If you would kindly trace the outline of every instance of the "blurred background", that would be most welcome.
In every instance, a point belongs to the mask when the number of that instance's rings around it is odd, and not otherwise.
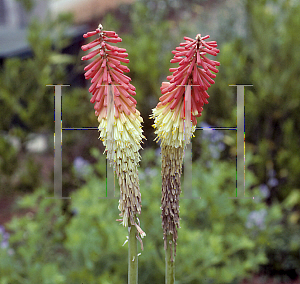
[[[53,178],[54,88],[45,86],[51,84],[70,84],[62,89],[62,127],[98,127],[88,91],[89,83],[84,80],[81,45],[87,42],[81,36],[102,23],[104,29],[116,31],[124,41],[117,46],[126,48],[129,54],[130,77],[137,90],[137,106],[144,120],[143,128],[145,136],[139,173],[142,202],[141,226],[147,235],[144,241],[144,249],[139,257],[139,283],[164,283],[164,255],[160,211],[161,186],[160,175],[160,149],[154,140],[153,121],[148,117],[158,101],[161,83],[169,74],[171,51],[183,41],[183,36],[209,35],[218,42],[220,51],[216,59],[221,63],[215,84],[209,90],[210,100],[198,122],[198,127],[236,127],[236,89],[229,84],[254,84],[245,88],[246,179],[246,196],[255,196],[254,200],[234,200],[236,171],[236,132],[232,130],[217,131],[197,130],[193,143],[193,193],[202,200],[181,200],[181,228],[179,232],[176,262],[176,284],[221,283],[239,284],[260,283],[300,283],[300,111],[300,58],[299,54],[300,2],[295,0],[201,0],[162,0],[158,1],[142,0],[47,0],[0,0],[0,284],[127,283],[127,243],[123,247],[128,232],[114,220],[118,218],[117,200],[97,199],[105,196],[105,154],[97,130],[63,131],[63,196],[72,198],[63,200],[45,199],[54,195]]]

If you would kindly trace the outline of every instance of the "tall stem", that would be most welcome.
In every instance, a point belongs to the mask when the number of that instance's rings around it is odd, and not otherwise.
[[[167,247],[165,251],[165,270],[166,268],[165,275],[165,284],[174,284],[175,282],[175,264],[174,247],[173,236],[174,235],[171,234],[167,235]]]
[[[138,284],[138,265],[137,246],[137,237],[136,239],[137,234],[137,230],[135,226],[128,226],[129,235],[129,239],[128,244],[129,242],[128,255],[128,284]]]

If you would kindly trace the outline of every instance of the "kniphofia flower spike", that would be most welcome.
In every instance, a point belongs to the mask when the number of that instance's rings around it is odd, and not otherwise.
[[[167,245],[166,238],[169,235],[173,235],[173,243],[175,243],[175,255],[176,251],[177,228],[179,228],[179,196],[181,192],[180,183],[180,179],[182,167],[184,148],[189,141],[185,136],[185,127],[184,123],[188,123],[192,124],[191,130],[189,138],[193,135],[197,122],[196,117],[200,117],[202,113],[204,104],[208,103],[207,99],[209,98],[207,91],[210,86],[215,83],[213,79],[217,76],[213,73],[218,73],[217,67],[220,63],[206,57],[208,55],[216,56],[219,52],[216,41],[205,41],[210,35],[202,37],[199,33],[195,39],[184,37],[185,42],[181,43],[179,47],[172,51],[174,57],[170,63],[179,63],[179,67],[170,68],[171,75],[167,77],[168,82],[162,82],[160,102],[153,111],[155,133],[157,134],[156,140],[161,142],[162,166],[162,225],[164,230],[165,250]],[[191,113],[185,113],[185,94],[186,86],[191,86]]]
[[[213,79],[217,76],[213,73],[218,73],[217,67],[220,63],[206,57],[207,54],[216,56],[218,52],[216,41],[205,42],[209,35],[202,37],[198,34],[195,40],[188,37],[183,38],[187,41],[179,44],[180,46],[173,50],[174,58],[169,62],[174,63],[179,63],[179,67],[170,68],[171,75],[167,77],[170,82],[163,82],[161,89],[162,96],[158,99],[161,100],[153,111],[153,116],[155,119],[154,127],[156,128],[157,140],[161,140],[162,145],[166,145],[178,147],[184,145],[184,132],[185,110],[184,100],[185,92],[185,86],[188,85],[192,86],[191,91],[191,119],[193,126],[193,133],[197,122],[196,117],[201,117],[204,104],[208,103],[207,99],[209,96],[206,92],[211,85],[215,83]]]
[[[99,125],[100,137],[106,147],[107,156],[111,163],[114,164],[120,187],[120,194],[119,207],[122,224],[127,227],[129,222],[136,227],[141,236],[144,238],[145,234],[141,229],[136,214],[141,214],[141,196],[139,187],[138,170],[137,168],[141,157],[138,151],[141,149],[141,142],[143,138],[141,124],[143,120],[139,112],[136,108],[136,100],[132,97],[136,94],[134,85],[130,84],[131,78],[124,74],[130,71],[127,66],[121,65],[128,62],[126,50],[110,44],[123,41],[114,31],[105,31],[100,24],[98,29],[83,35],[84,39],[93,36],[97,36],[97,38],[88,44],[82,46],[82,50],[85,51],[92,49],[89,54],[82,57],[82,60],[94,60],[84,68],[86,79],[91,79],[91,84],[89,91],[92,95],[90,101],[94,104],[95,114],[98,118]],[[113,124],[111,128],[113,136],[113,140],[109,140],[110,134],[108,130],[108,117],[110,110],[108,110],[110,89],[113,95],[112,102]]]

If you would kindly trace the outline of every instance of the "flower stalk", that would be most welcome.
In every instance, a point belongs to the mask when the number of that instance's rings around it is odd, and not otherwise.
[[[172,235],[168,235],[167,238],[167,244],[165,262],[165,271],[166,279],[165,284],[174,284],[175,282],[175,265],[174,248],[174,244]]]
[[[138,236],[136,227],[134,226],[129,226],[128,229],[129,238],[128,243],[129,243],[128,254],[128,283],[133,284],[137,284],[138,282],[138,262],[137,243],[137,236]]]
[[[174,68],[170,68],[171,75],[167,77],[170,82],[163,82],[161,88],[162,95],[159,102],[153,112],[151,117],[154,119],[155,134],[157,134],[156,141],[161,141],[162,173],[162,186],[161,213],[164,241],[164,247],[166,254],[166,269],[165,284],[175,283],[175,259],[178,234],[176,228],[180,228],[179,207],[179,201],[181,190],[180,178],[181,178],[184,150],[190,142],[195,130],[197,122],[196,118],[201,116],[204,104],[208,103],[207,99],[209,96],[206,91],[214,83],[215,73],[219,71],[215,68],[221,64],[206,57],[207,54],[216,56],[219,51],[215,41],[204,42],[210,35],[202,37],[199,33],[195,39],[184,37],[185,41],[173,51],[174,57],[170,62],[179,64],[179,66]]]

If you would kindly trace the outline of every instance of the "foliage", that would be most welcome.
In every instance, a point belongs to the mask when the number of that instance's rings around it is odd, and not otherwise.
[[[265,274],[274,275],[282,281],[289,281],[291,278],[296,279],[300,273],[300,267],[299,254],[300,246],[299,233],[300,235],[299,221],[300,215],[299,210],[300,194],[298,189],[293,189],[282,203],[281,208],[283,208],[283,220],[282,218],[283,229],[279,231],[274,235],[271,236],[270,243],[267,248],[268,263],[262,267],[261,271]]]
[[[17,191],[30,191],[41,185],[41,168],[35,156],[24,149],[30,133],[37,132],[46,134],[53,131],[54,87],[49,87],[45,85],[58,84],[66,84],[67,76],[66,69],[75,59],[71,55],[63,54],[63,49],[71,43],[65,32],[72,21],[71,15],[62,15],[55,20],[46,19],[45,22],[32,21],[28,29],[28,41],[32,51],[32,56],[25,58],[6,58],[0,68],[0,127],[2,131],[0,139],[0,194],[11,194]],[[88,100],[88,94],[82,88],[74,88],[70,90],[66,86],[61,93],[63,93],[62,106],[64,117],[63,127],[83,127],[92,125],[94,118],[88,104],[84,103]],[[67,146],[70,139],[73,145],[74,138],[66,134],[64,141]],[[80,121],[81,125],[74,125],[74,121]],[[63,180],[69,182],[72,178]],[[85,115],[89,112],[90,116]]]
[[[53,108],[48,107],[53,105],[53,89],[45,85],[58,84],[64,84],[65,72],[66,64],[73,62],[70,56],[61,54],[63,48],[69,41],[63,33],[63,31],[70,20],[69,17],[62,17],[54,21],[47,21],[43,24],[37,21],[33,21],[30,26],[28,33],[28,39],[33,55],[31,58],[24,59],[14,58],[6,59],[0,73],[1,91],[1,105],[6,107],[0,111],[0,127],[4,130],[8,130],[12,127],[11,123],[16,118],[22,122],[22,126],[32,131],[43,130],[51,128],[53,121],[52,115]]]
[[[300,3],[293,1],[277,1],[244,1],[244,12],[246,16],[245,37],[239,37],[223,43],[220,47],[221,52],[219,59],[221,63],[219,77],[219,82],[214,94],[223,94],[220,96],[214,95],[211,99],[207,113],[206,118],[212,125],[235,125],[235,103],[234,98],[236,91],[228,87],[229,84],[253,84],[253,88],[245,87],[245,114],[246,154],[253,153],[251,161],[249,166],[258,178],[258,183],[268,191],[266,198],[267,203],[281,202],[288,197],[295,196],[295,192],[299,192],[300,182],[300,176],[298,162],[300,158],[299,151],[300,116],[298,110],[300,102],[299,94],[300,88],[299,80],[300,64],[296,46],[299,46],[299,37],[295,34],[300,27],[299,17],[295,16],[300,12]],[[268,247],[269,264],[263,267],[262,272],[271,274],[288,275],[295,279],[299,274],[299,250],[298,245],[290,245],[299,235],[299,213],[300,203],[296,198],[293,207],[283,211],[284,215],[283,222],[285,230],[273,239],[274,243]],[[292,226],[288,220],[293,220]]]
[[[300,86],[298,79],[300,72],[300,64],[297,47],[300,43],[300,41],[295,32],[300,28],[300,20],[297,16],[300,12],[300,4],[287,1],[272,2],[268,5],[261,1],[260,5],[249,5],[248,8],[251,16],[260,21],[251,19],[250,26],[253,38],[257,38],[255,44],[251,44],[246,50],[249,57],[252,71],[250,76],[256,91],[249,94],[249,99],[251,107],[251,111],[247,116],[248,120],[252,122],[249,128],[249,141],[259,146],[256,148],[255,167],[257,173],[262,172],[266,176],[266,170],[263,165],[263,161],[270,161],[274,170],[279,173],[276,175],[279,180],[279,185],[280,191],[278,195],[279,199],[286,197],[293,187],[300,186],[300,172],[299,167],[295,165],[300,158],[298,149],[300,142],[299,134],[300,130],[300,117],[299,112],[300,100],[299,96]],[[262,28],[268,32],[263,35],[258,31]],[[260,104],[254,104],[259,93]],[[258,122],[261,130],[257,132]],[[261,140],[261,144],[257,143]]]
[[[43,132],[53,129],[53,88],[45,86],[51,84],[64,83],[65,74],[65,67],[73,61],[70,56],[62,54],[62,49],[68,44],[68,40],[63,34],[64,30],[71,20],[69,16],[65,15],[54,21],[47,20],[43,24],[33,19],[28,30],[28,41],[32,50],[32,56],[24,59],[18,58],[9,58],[4,60],[3,64],[0,68],[0,83],[1,87],[0,98],[0,129],[4,132],[0,139],[0,173],[1,177],[0,186],[0,194],[11,194],[16,190],[23,191],[30,191],[37,187],[41,184],[41,173],[40,168],[32,154],[25,152],[25,146],[29,132]]]
[[[33,11],[32,10],[34,6],[34,1],[32,0],[18,0],[19,4],[20,2],[21,4],[27,12]]]
[[[64,228],[67,219],[61,210],[62,204],[62,200],[56,199],[47,199],[44,197],[49,197],[49,193],[43,188],[40,188],[30,195],[24,197],[18,201],[18,208],[24,212],[22,217],[14,217],[11,222],[7,225],[7,229],[12,233],[9,239],[9,247],[5,248],[1,248],[0,263],[1,284],[16,283],[32,284],[39,283],[66,283],[64,272],[59,270],[65,265],[62,261],[66,261],[66,251],[63,247],[62,242],[64,238]]]
[[[35,161],[33,157],[27,153],[20,154],[20,150],[12,143],[19,141],[15,136],[14,138],[4,135],[0,137],[0,172],[1,176],[0,183],[0,197],[6,196],[14,194],[14,191],[25,192],[30,191],[36,187],[40,184],[39,169],[39,165]]]
[[[211,98],[205,118],[212,124],[230,126],[235,124],[236,117],[235,110],[235,90],[227,86],[231,84],[253,84],[253,88],[245,87],[245,105],[246,141],[254,154],[252,164],[252,168],[262,184],[268,180],[268,172],[274,170],[279,183],[274,194],[280,200],[287,196],[290,190],[300,185],[299,175],[299,168],[295,165],[299,159],[299,154],[296,150],[299,144],[300,120],[298,109],[300,102],[299,95],[300,85],[297,79],[300,71],[299,59],[296,47],[299,43],[299,38],[294,34],[300,27],[300,20],[295,16],[300,10],[300,4],[292,1],[246,1],[247,28],[246,39],[240,37],[223,43],[220,47],[219,59],[221,63],[218,83]]]
[[[19,208],[27,209],[23,217],[15,217],[6,227],[11,233],[8,248],[2,250],[0,258],[1,283],[81,283],[126,283],[127,271],[127,244],[123,245],[126,240],[127,231],[114,220],[118,218],[117,199],[98,199],[105,197],[105,179],[97,177],[105,172],[105,158],[97,149],[93,149],[92,154],[99,161],[84,175],[87,183],[71,195],[71,204],[70,209],[74,217],[70,219],[62,209],[62,200],[45,199],[50,193],[42,189],[21,199],[18,203]],[[219,161],[211,158],[211,163],[197,161],[193,165],[193,172],[197,173],[193,180],[193,195],[201,195],[201,200],[181,200],[181,223],[176,260],[176,275],[177,283],[234,283],[257,270],[260,264],[267,264],[266,251],[267,246],[275,251],[280,236],[284,234],[284,227],[281,221],[284,210],[290,210],[299,199],[299,195],[295,193],[285,200],[284,207],[274,204],[269,207],[263,202],[263,197],[257,187],[250,191],[251,185],[255,184],[255,177],[250,171],[246,172],[246,196],[255,196],[255,199],[233,200],[228,197],[233,197],[235,190],[235,163],[231,161]],[[143,240],[144,250],[139,257],[139,278],[141,283],[162,283],[164,278],[164,257],[160,211],[161,186],[159,158],[152,149],[144,150],[144,165],[153,165],[139,170],[141,190],[144,202],[140,221],[147,235]],[[295,237],[289,245],[294,249],[299,249],[300,243]],[[291,226],[295,220],[294,217],[289,220]]]

